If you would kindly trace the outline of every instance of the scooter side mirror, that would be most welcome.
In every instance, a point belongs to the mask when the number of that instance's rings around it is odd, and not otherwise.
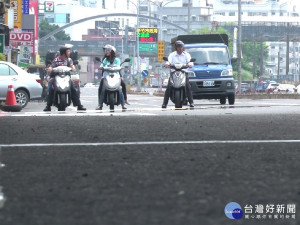
[[[168,59],[165,55],[163,58],[164,61],[168,61]]]
[[[99,62],[101,62],[101,59],[99,57],[95,57],[95,60]]]
[[[190,62],[195,62],[197,60],[195,58],[191,58]]]
[[[121,64],[121,65],[126,62],[130,62],[130,58],[126,58]]]

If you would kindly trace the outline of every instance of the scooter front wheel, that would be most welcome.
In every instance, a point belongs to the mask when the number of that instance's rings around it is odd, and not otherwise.
[[[114,110],[114,103],[115,101],[114,97],[114,93],[109,93],[109,102],[110,110]]]
[[[181,91],[179,90],[175,90],[175,97],[174,95],[175,101],[175,108],[182,108],[181,93]]]
[[[66,94],[62,94],[58,97],[60,98],[59,108],[58,106],[58,111],[65,111],[66,107],[67,107],[67,103],[66,98],[67,97]]]

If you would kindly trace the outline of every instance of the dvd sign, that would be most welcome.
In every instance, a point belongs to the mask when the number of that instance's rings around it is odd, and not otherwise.
[[[26,32],[16,33],[11,32],[10,35],[10,41],[21,42],[32,42],[33,40],[33,33],[30,32]]]

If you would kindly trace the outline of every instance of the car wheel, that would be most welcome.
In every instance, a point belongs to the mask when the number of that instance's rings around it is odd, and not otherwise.
[[[23,109],[26,105],[27,105],[29,101],[29,97],[26,91],[22,90],[17,90],[16,92],[15,90],[15,95],[17,103],[22,106]]]

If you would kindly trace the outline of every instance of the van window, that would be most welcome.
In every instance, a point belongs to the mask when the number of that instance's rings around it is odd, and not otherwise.
[[[185,50],[190,53],[191,57],[196,59],[196,63],[194,64],[224,64],[228,65],[229,63],[229,59],[228,54],[226,48],[220,48],[213,47],[209,48],[190,48]]]

